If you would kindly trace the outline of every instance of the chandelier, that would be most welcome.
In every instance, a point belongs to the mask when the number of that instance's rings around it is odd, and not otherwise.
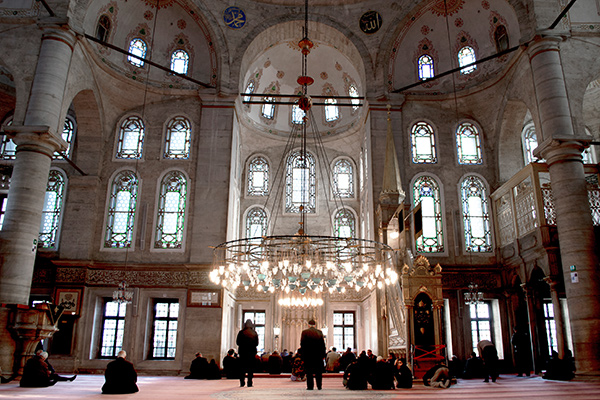
[[[468,286],[468,291],[464,293],[464,300],[466,305],[475,305],[482,304],[483,302],[483,293],[480,291],[478,291],[478,285],[471,282]]]
[[[118,286],[117,290],[113,291],[113,301],[114,301],[120,304],[123,303],[127,304],[132,302],[134,294],[133,290],[129,290],[128,285],[125,281],[121,281]]]
[[[287,297],[278,299],[278,304],[283,307],[306,308],[312,308],[324,305],[323,298],[309,297],[301,296],[303,297]]]
[[[291,291],[321,293],[326,291],[342,293],[352,289],[358,292],[364,289],[370,290],[397,283],[398,277],[393,260],[394,252],[390,246],[375,241],[351,237],[323,236],[307,235],[306,230],[306,217],[310,203],[309,174],[299,176],[302,181],[300,187],[302,200],[298,210],[300,218],[297,234],[245,238],[226,242],[215,247],[213,254],[213,268],[209,275],[213,283],[233,291],[242,286],[246,291],[253,287],[260,292]],[[327,105],[327,102],[314,104],[306,89],[315,80],[307,74],[307,56],[314,44],[308,37],[308,1],[306,0],[303,37],[298,44],[302,54],[302,72],[296,81],[302,88],[301,93],[290,95],[268,95],[297,99],[293,102],[279,102],[278,104],[296,105],[304,112],[302,124],[294,124],[285,154],[291,151],[295,138],[300,138],[300,162],[304,163],[303,170],[308,170],[307,151],[307,124],[312,128],[316,154],[324,176],[331,176],[328,163],[323,160],[327,157],[312,109],[312,105]],[[245,99],[265,94],[242,93]],[[265,104],[265,101],[253,101],[243,100],[245,104]],[[357,106],[357,104],[339,102],[338,106]],[[341,100],[351,100],[357,97],[336,97]],[[336,194],[334,201],[341,203],[341,197]],[[328,98],[333,96],[312,96],[316,99]],[[279,187],[283,191],[283,175]],[[273,210],[282,209],[274,205]],[[276,194],[275,199],[284,197]],[[270,100],[269,104],[278,103]]]

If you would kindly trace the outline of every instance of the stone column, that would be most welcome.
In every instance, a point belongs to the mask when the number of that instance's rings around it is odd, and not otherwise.
[[[23,126],[12,126],[6,130],[17,145],[16,156],[10,186],[3,228],[0,234],[1,271],[0,276],[0,303],[11,304],[28,304],[42,211],[52,155],[56,151],[67,147],[61,136],[62,126],[60,119],[63,99],[75,38],[69,30],[54,25],[45,27],[39,56]]]
[[[536,149],[536,153],[542,156],[548,163],[557,218],[557,227],[560,243],[560,252],[574,345],[574,355],[577,365],[577,374],[588,375],[598,375],[600,370],[600,277],[597,257],[595,253],[595,240],[581,153],[589,139],[582,135],[575,134],[569,101],[561,63],[559,48],[560,38],[548,37],[538,39],[530,46],[529,51],[543,140]],[[578,283],[571,280],[570,266],[574,266],[578,274]]]

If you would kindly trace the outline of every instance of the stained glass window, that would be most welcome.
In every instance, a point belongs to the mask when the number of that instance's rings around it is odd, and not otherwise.
[[[2,135],[2,139],[0,149],[1,158],[5,160],[14,160],[16,157],[16,145],[11,138],[6,135]],[[2,130],[4,130],[4,127],[12,125],[12,115],[3,122],[2,126]]]
[[[462,123],[458,128],[456,134],[456,140],[458,159],[459,164],[482,164],[481,138],[478,130],[472,123]]]
[[[156,300],[154,307],[153,336],[151,354],[151,358],[156,359],[174,359],[176,354],[177,333],[178,325],[179,302],[176,300]]]
[[[343,198],[350,198],[354,197],[354,177],[352,164],[349,160],[341,159],[334,163],[333,170],[333,189],[334,191],[333,195]]]
[[[351,102],[353,111],[356,111],[359,107],[360,103],[359,94],[358,90],[354,84],[350,84],[348,88],[348,95],[352,97]]]
[[[175,72],[181,74],[186,74],[188,70],[189,60],[189,54],[185,50],[179,49],[173,52],[171,56],[171,60],[170,69]]]
[[[101,41],[106,42],[108,39],[110,33],[111,23],[109,17],[105,15],[101,15],[98,21],[98,23],[96,29],[96,38]]]
[[[310,153],[306,153],[306,157],[303,156],[300,151],[295,151],[288,157],[286,165],[286,212],[293,213],[301,213],[300,208],[302,205],[305,213],[316,213],[316,181],[315,162],[314,158]]]
[[[265,118],[269,119],[273,119],[275,110],[274,99],[273,97],[265,97],[263,100],[268,103],[264,104],[263,103],[262,112],[262,116]]]
[[[163,156],[166,159],[188,159],[190,154],[191,136],[191,123],[185,118],[180,116],[171,119],[167,125],[165,140],[165,148]]]
[[[116,158],[123,159],[140,159],[142,155],[145,132],[145,127],[143,121],[138,117],[134,116],[130,116],[123,121],[120,128],[118,146],[116,156]]]
[[[509,47],[509,39],[507,31],[505,26],[503,25],[498,25],[495,30],[494,33],[494,39],[496,47],[497,52],[501,52],[508,49]]]
[[[130,248],[132,244],[138,191],[138,179],[135,172],[126,170],[119,173],[114,179],[111,186],[105,231],[104,248]]]
[[[263,208],[259,207],[254,207],[249,210],[246,216],[246,237],[248,238],[261,237],[267,235],[267,214]]]
[[[490,304],[489,302],[484,302],[477,304],[470,304],[470,313],[471,327],[473,351],[477,353],[477,344],[482,340],[492,340],[492,316]]]
[[[126,303],[119,303],[105,298],[101,337],[100,358],[112,358],[116,357],[118,352],[122,349],[126,311]]]
[[[339,108],[337,105],[337,100],[332,98],[329,98],[324,100],[325,106],[325,118],[327,122],[331,122],[336,120],[340,118],[339,112]]]
[[[160,192],[158,202],[158,208],[156,234],[154,248],[159,249],[181,249],[183,245],[184,226],[186,211],[187,180],[183,173],[176,171],[172,171],[164,176],[161,182]]]
[[[433,128],[427,122],[418,122],[411,128],[411,133],[412,159],[413,163],[437,163],[436,149],[435,144],[435,137]]]
[[[333,334],[334,346],[337,349],[345,349],[349,348],[354,349],[356,348],[355,337],[355,313],[352,311],[349,312],[345,311],[333,312]]]
[[[0,230],[1,230],[3,225],[5,213],[6,211],[7,202],[8,196],[7,198],[7,193],[0,193]]]
[[[146,57],[147,45],[143,40],[139,38],[134,38],[130,43],[128,52],[133,55],[128,55],[127,60],[133,65],[137,67],[143,67],[145,62],[142,59]]]
[[[346,209],[341,209],[335,214],[334,221],[334,235],[337,237],[349,238],[355,236],[355,219],[354,215],[350,210]]]
[[[589,147],[584,150],[582,154],[583,162],[586,164],[596,164],[596,158],[594,149],[594,145],[590,145]]]
[[[421,80],[429,79],[434,77],[434,66],[433,59],[429,55],[423,54],[425,55],[420,56],[418,60],[418,64],[419,78]]]
[[[492,246],[488,198],[486,188],[483,181],[477,176],[472,175],[464,178],[461,184],[461,195],[463,218],[463,224],[465,239],[465,250],[468,252],[492,252]]]
[[[417,238],[416,243],[416,252],[437,253],[444,251],[441,195],[438,184],[433,177],[423,176],[416,180],[413,186],[413,196],[415,205],[421,202],[422,220],[422,235]]]
[[[76,131],[76,125],[71,116],[67,116],[63,125],[62,138],[67,144],[67,148],[64,152],[65,155],[70,158],[71,156],[71,151],[75,139]],[[64,157],[57,152],[55,152],[53,158],[56,159],[61,159]]]
[[[42,247],[46,249],[56,249],[58,244],[57,242],[64,201],[65,181],[64,174],[57,170],[53,169],[50,171],[46,189],[39,236],[39,241]]]
[[[477,66],[475,64],[467,67],[463,66],[476,62],[476,58],[474,49],[469,46],[465,46],[460,49],[458,53],[458,59],[460,67],[464,67],[460,71],[461,74],[469,74],[476,70]]]
[[[303,124],[304,120],[305,112],[296,104],[295,103],[292,107],[292,123],[295,124],[299,124],[297,125]]]
[[[247,194],[251,196],[264,196],[268,195],[269,189],[269,165],[267,161],[264,157],[258,156],[253,158],[248,165],[247,184]]]
[[[538,158],[534,156],[533,151],[537,148],[538,144],[534,125],[531,123],[526,125],[522,133],[522,142],[524,158],[525,165],[534,162],[538,161]]]

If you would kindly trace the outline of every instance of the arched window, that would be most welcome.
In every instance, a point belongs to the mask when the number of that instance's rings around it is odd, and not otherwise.
[[[494,32],[494,39],[497,52],[501,52],[509,48],[509,39],[507,31],[505,25],[498,25]]]
[[[422,234],[416,239],[416,252],[439,253],[444,251],[443,230],[442,212],[441,195],[439,186],[435,179],[429,176],[423,176],[416,180],[413,186],[413,196],[415,205],[421,202],[422,224]]]
[[[105,42],[108,40],[110,32],[111,27],[111,23],[110,18],[106,15],[101,15],[98,21],[96,29],[96,38],[101,41]]]
[[[303,206],[305,213],[316,213],[316,183],[315,160],[313,156],[309,153],[304,157],[300,151],[294,151],[288,158],[286,164],[286,212],[291,213],[300,213],[300,207]]]
[[[354,215],[350,210],[346,209],[342,209],[337,211],[334,217],[334,236],[338,237],[349,238],[355,236],[355,219]]]
[[[459,164],[482,164],[482,160],[481,141],[479,132],[473,124],[465,122],[458,126],[456,133],[456,140],[458,159]]]
[[[337,100],[332,98],[328,98],[324,100],[325,106],[325,118],[327,122],[332,122],[340,118],[339,112],[339,109],[337,105]]]
[[[433,59],[429,55],[423,54],[425,55],[420,56],[418,60],[418,64],[419,78],[420,80],[424,80],[429,79],[434,77],[434,66]]]
[[[184,117],[179,116],[170,120],[166,127],[165,148],[163,156],[166,159],[188,159],[190,154],[191,134],[191,123]]]
[[[142,155],[145,132],[144,122],[138,117],[134,116],[130,116],[124,120],[120,127],[116,158],[123,159],[140,159]]]
[[[411,128],[411,136],[412,158],[413,163],[437,163],[437,160],[435,144],[435,137],[433,129],[427,122],[418,122]]]
[[[269,189],[269,165],[265,157],[257,156],[248,164],[247,185],[247,194],[250,196],[264,196],[268,195]]]
[[[254,80],[250,80],[247,85],[245,91],[246,94],[253,94],[255,90],[255,84]],[[247,96],[244,96],[243,102],[247,102],[252,100],[252,96]]]
[[[292,123],[295,124],[299,125],[303,124],[304,120],[305,112],[300,108],[298,104],[294,104],[292,107]]]
[[[351,98],[352,96],[351,102],[353,111],[356,111],[359,107],[360,103],[359,94],[357,87],[353,84],[350,84],[348,88],[348,94]]]
[[[134,55],[128,55],[127,60],[133,65],[140,68],[144,66],[144,60],[141,60],[146,57],[147,45],[143,40],[139,38],[135,38],[130,41],[128,52]]]
[[[189,62],[189,54],[185,50],[179,49],[172,52],[170,68],[174,72],[185,75],[187,73]]]
[[[265,97],[263,100],[268,103],[263,104],[262,111],[262,116],[267,119],[273,119],[275,110],[274,99],[273,97]]]
[[[475,52],[473,48],[469,46],[465,46],[460,49],[458,53],[458,59],[460,68],[466,65],[476,62]],[[476,70],[476,65],[471,65],[460,70],[460,74],[468,74]]]
[[[267,214],[263,208],[259,207],[254,207],[249,210],[246,216],[246,238],[259,238],[267,235],[267,231],[268,223]]]
[[[334,163],[332,170],[333,172],[333,195],[342,198],[350,198],[354,197],[354,176],[352,163],[346,159],[340,159]]]
[[[525,165],[534,162],[538,161],[538,158],[534,156],[533,151],[537,148],[538,144],[535,129],[534,123],[529,123],[524,128],[521,135],[523,152]]]
[[[65,175],[59,170],[52,169],[49,174],[42,213],[39,237],[39,241],[43,249],[57,249],[58,245],[58,235],[61,220],[64,201],[65,183],[66,182]]]
[[[71,116],[67,116],[64,123],[63,128],[62,135],[62,139],[66,141],[67,145],[67,148],[64,153],[67,157],[71,158],[71,152],[73,144],[75,139],[76,131],[76,126],[75,122]],[[63,159],[62,155],[55,151],[53,158],[56,159]]]
[[[0,150],[1,158],[5,160],[14,160],[16,157],[16,145],[11,138],[6,135],[2,135]],[[5,127],[12,125],[13,117],[9,115],[2,124],[2,130],[3,132]]]
[[[471,175],[464,178],[461,183],[461,196],[463,220],[463,225],[465,241],[465,252],[492,252],[492,246],[488,197],[485,184],[478,176]]]
[[[596,164],[596,157],[594,149],[593,151],[594,145],[590,145],[589,147],[584,150],[582,154],[583,162],[586,164]]]
[[[173,171],[166,174],[163,178],[160,185],[160,192],[158,202],[157,220],[154,248],[159,249],[181,249],[183,245],[184,226],[186,211],[187,179],[181,171]]]
[[[104,248],[130,248],[132,245],[137,202],[139,180],[133,171],[126,170],[117,174],[113,180],[111,185],[109,197],[106,223],[105,228]]]

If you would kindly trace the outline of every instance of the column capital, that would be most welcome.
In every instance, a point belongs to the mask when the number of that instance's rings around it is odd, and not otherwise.
[[[550,166],[558,163],[570,161],[577,161],[582,162],[582,152],[588,147],[592,138],[587,136],[583,137],[568,136],[563,138],[557,137],[549,138],[540,143],[534,151],[534,156],[545,159],[547,164]]]
[[[547,283],[550,288],[551,291],[557,291],[558,288],[561,282],[559,278],[559,277],[550,275],[552,276],[547,276],[542,279]]]
[[[5,127],[5,131],[10,138],[14,141],[17,146],[17,153],[21,151],[33,151],[52,157],[55,151],[64,151],[67,147],[66,141],[51,132],[49,126],[30,126],[32,125],[16,126],[13,125]]]
[[[531,43],[530,42],[527,49],[530,59],[534,58],[538,54],[548,51],[559,51],[559,44],[565,39],[561,36],[555,35],[536,35]]]
[[[67,18],[60,18],[56,17],[47,19],[37,23],[42,31],[42,40],[56,40],[67,44],[72,51],[77,40],[76,33],[70,29]]]

